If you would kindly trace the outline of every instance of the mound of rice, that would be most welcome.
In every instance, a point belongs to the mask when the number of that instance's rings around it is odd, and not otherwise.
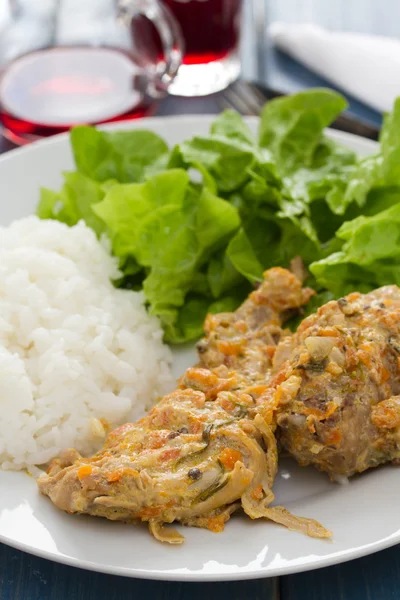
[[[17,469],[44,464],[66,447],[74,447],[83,453],[92,453],[100,447],[108,428],[139,418],[154,401],[172,388],[173,382],[170,370],[171,356],[169,348],[162,343],[162,332],[158,320],[147,314],[142,293],[115,289],[110,281],[119,276],[116,260],[111,257],[106,246],[98,241],[92,230],[82,223],[71,228],[54,221],[42,221],[35,217],[28,217],[0,230],[0,465],[5,469]]]

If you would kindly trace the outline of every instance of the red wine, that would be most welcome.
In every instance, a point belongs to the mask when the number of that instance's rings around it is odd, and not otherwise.
[[[185,41],[186,51],[183,64],[203,64],[221,60],[230,54],[238,46],[242,0],[161,0],[163,4],[169,8],[181,26]]]
[[[94,124],[141,117],[148,113],[151,103],[137,85],[140,80],[141,68],[130,55],[118,49],[99,47],[59,47],[36,51],[25,55],[10,63],[5,70],[0,81],[0,117],[9,138],[20,143],[68,130],[72,126],[85,123]]]

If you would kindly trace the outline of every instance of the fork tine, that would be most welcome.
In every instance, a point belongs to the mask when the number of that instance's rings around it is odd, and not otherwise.
[[[259,114],[259,108],[256,103],[252,102],[251,95],[246,93],[244,86],[246,85],[239,81],[237,81],[229,90],[229,97],[233,104],[240,107],[242,113],[247,115],[252,116]]]
[[[252,112],[252,114],[259,115],[265,103],[265,98],[260,99],[258,95],[256,95],[253,88],[248,83],[243,81],[238,81],[235,87],[236,92],[241,99],[248,107]]]
[[[259,90],[256,85],[253,84],[249,82],[246,82],[246,85],[253,95],[253,96],[257,101],[261,108],[261,110],[264,108],[265,104],[274,98],[275,96],[268,97]]]
[[[222,98],[223,98],[225,105],[228,104],[230,109],[231,108],[246,116],[251,116],[255,114],[254,110],[250,107],[244,99],[237,93],[236,94],[235,90],[233,86],[223,92]]]
[[[227,97],[225,93],[223,94],[217,98],[217,103],[220,109],[223,110],[229,109],[232,110],[236,110],[236,111],[240,112],[238,108],[235,106],[233,104]]]

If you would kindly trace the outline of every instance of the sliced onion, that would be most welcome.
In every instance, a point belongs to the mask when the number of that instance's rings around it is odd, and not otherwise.
[[[149,521],[149,530],[152,535],[159,541],[164,542],[171,544],[178,545],[184,543],[185,539],[176,529],[169,527],[165,527],[163,523],[159,521]]]
[[[310,355],[313,359],[318,360],[325,358],[329,355],[335,344],[335,338],[330,337],[310,336],[305,339],[305,344]]]

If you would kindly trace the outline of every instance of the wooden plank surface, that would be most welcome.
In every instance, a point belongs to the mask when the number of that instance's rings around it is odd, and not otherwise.
[[[400,548],[397,546],[367,557],[332,567],[285,577],[280,579],[280,591],[282,600],[398,600],[400,596]]]
[[[158,582],[126,578],[86,571],[62,565],[26,554],[0,544],[0,600],[155,600],[278,600],[278,580],[269,579],[244,582],[210,583],[205,584],[166,582]]]

